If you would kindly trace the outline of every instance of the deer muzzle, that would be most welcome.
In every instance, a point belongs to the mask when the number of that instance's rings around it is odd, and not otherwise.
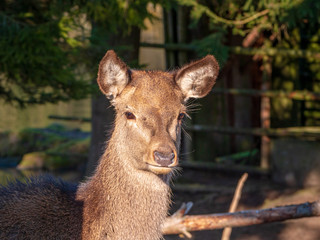
[[[178,156],[176,152],[171,148],[165,147],[167,148],[161,147],[159,147],[154,150],[153,149],[150,161],[147,162],[148,168],[148,169],[156,174],[167,174],[171,172],[178,164]]]
[[[153,154],[154,156],[154,160],[159,166],[164,167],[170,167],[175,163],[176,155],[174,152],[168,153],[164,153],[156,151],[155,150]]]

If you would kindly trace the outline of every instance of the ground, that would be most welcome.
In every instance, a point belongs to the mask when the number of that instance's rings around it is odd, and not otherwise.
[[[189,215],[227,212],[232,199],[234,191],[241,174],[229,173],[221,173],[206,171],[196,171],[185,169],[175,182],[173,204],[171,212],[176,211],[183,202],[193,201],[194,205]],[[245,184],[240,202],[237,210],[262,209],[291,204],[297,204],[319,200],[320,196],[320,183],[318,187],[291,188],[281,185],[273,183],[268,177],[249,176]],[[320,239],[320,217],[302,218],[283,222],[265,224],[233,229],[230,239],[235,240],[312,240],[316,240]],[[193,232],[193,240],[221,239],[222,230],[207,231]],[[195,183],[207,186],[199,191],[193,189]],[[177,236],[166,236],[166,240],[181,239]],[[189,188],[181,187],[181,183],[188,184]]]

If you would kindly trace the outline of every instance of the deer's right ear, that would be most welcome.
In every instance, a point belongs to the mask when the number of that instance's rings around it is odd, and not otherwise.
[[[101,91],[111,100],[117,97],[122,91],[129,82],[129,71],[125,63],[121,61],[113,50],[109,50],[100,62],[99,67],[97,81]]]

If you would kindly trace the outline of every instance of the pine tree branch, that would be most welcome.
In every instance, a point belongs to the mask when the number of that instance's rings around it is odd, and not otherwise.
[[[16,28],[17,28],[21,26],[29,26],[24,22],[19,21],[13,17],[9,15],[4,12],[0,11],[0,26],[1,24],[3,28],[8,27],[11,22],[12,25],[13,23]]]

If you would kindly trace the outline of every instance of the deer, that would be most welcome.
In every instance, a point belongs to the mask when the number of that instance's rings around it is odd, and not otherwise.
[[[182,124],[184,118],[187,113],[187,100],[193,98],[201,98],[207,95],[211,90],[216,81],[219,71],[219,66],[215,58],[210,55],[170,72],[140,70],[130,69],[116,54],[113,50],[109,50],[102,59],[99,65],[97,80],[100,90],[108,98],[115,109],[115,120],[112,134],[100,159],[93,176],[78,184],[72,184],[48,175],[32,178],[23,183],[17,181],[6,186],[0,188],[0,239],[76,239],[93,240],[102,239],[123,240],[127,239],[144,240],[154,240],[163,238],[161,228],[166,219],[171,201],[170,181],[178,166]]]

